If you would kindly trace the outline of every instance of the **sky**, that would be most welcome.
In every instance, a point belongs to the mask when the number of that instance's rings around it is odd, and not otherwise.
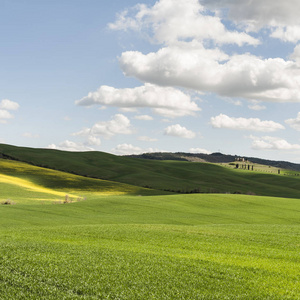
[[[219,153],[300,162],[300,35],[300,0],[152,0],[0,0],[0,142],[20,146],[57,149],[71,151],[103,151],[119,155],[166,151],[170,152]]]

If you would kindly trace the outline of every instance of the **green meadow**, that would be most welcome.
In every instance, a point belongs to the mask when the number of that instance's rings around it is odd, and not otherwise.
[[[132,185],[138,187],[144,187],[174,193],[188,193],[192,192],[209,193],[237,193],[279,197],[300,198],[299,184],[300,176],[284,176],[288,171],[282,170],[282,175],[272,174],[259,171],[248,171],[239,169],[237,170],[222,166],[208,163],[197,163],[174,161],[163,161],[140,159],[116,156],[111,154],[100,152],[70,152],[55,150],[26,148],[0,144],[0,154],[7,156],[12,159],[22,161],[33,165],[66,172],[83,176]]]
[[[230,170],[226,167],[202,164],[161,162],[153,167],[165,168],[167,173],[174,167],[186,174],[191,174],[186,180],[194,180],[193,168],[202,169],[198,173],[199,181],[206,182],[199,174],[207,172],[207,178],[216,178],[216,186],[232,185],[246,192],[251,188],[271,195],[251,195],[216,193],[175,194],[164,191],[172,189],[167,180],[160,183],[164,185],[161,190],[149,189],[128,183],[85,177],[15,161],[0,159],[0,203],[6,203],[8,198],[14,203],[0,205],[0,299],[296,299],[300,299],[300,255],[300,220],[299,179],[286,176],[251,173],[241,170]],[[218,174],[235,174],[221,182]],[[132,168],[132,178],[139,178],[135,173],[136,168]],[[274,190],[280,192],[280,197],[273,197]],[[112,169],[121,167],[112,164]],[[248,187],[243,185],[247,178]]]

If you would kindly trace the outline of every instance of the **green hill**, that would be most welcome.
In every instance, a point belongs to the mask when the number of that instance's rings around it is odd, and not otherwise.
[[[17,205],[0,205],[0,299],[7,299],[168,299],[273,299],[299,299],[299,271],[300,199],[293,199],[292,195],[298,198],[299,177],[282,176],[237,170],[211,164],[165,161],[155,162],[120,157],[98,152],[80,153],[24,148],[1,145],[0,174],[0,200],[10,197]],[[161,195],[166,193],[120,182],[125,181],[142,185],[145,181],[161,188],[198,186],[207,191],[239,190],[243,192],[252,191],[268,194],[274,193],[277,197],[229,194],[183,194]],[[115,179],[110,181],[85,176],[90,175]],[[66,194],[74,201],[62,204]],[[69,173],[51,169],[67,169]],[[84,177],[73,174],[83,172]],[[291,198],[281,198],[278,194],[284,195]],[[58,205],[41,205],[46,202]],[[35,166],[45,164],[48,168]],[[29,161],[31,165],[20,160]]]
[[[4,159],[0,159],[0,202],[10,201],[14,203],[29,203],[35,201],[48,203],[50,201],[62,202],[66,200],[71,201],[77,201],[85,199],[89,199],[96,196],[123,195],[146,195],[165,194],[164,192],[147,189],[126,184],[103,180],[84,177],[59,171],[38,167],[21,162]]]
[[[292,177],[279,175],[265,174],[258,172],[248,172],[244,170],[235,170],[212,164],[204,163],[173,161],[158,161],[116,156],[101,152],[68,152],[56,150],[26,148],[0,144],[0,152],[2,157],[26,162],[34,165],[94,178],[129,184],[131,185],[180,193],[198,192],[205,193],[239,193],[281,197],[300,198],[300,181],[299,177]]]

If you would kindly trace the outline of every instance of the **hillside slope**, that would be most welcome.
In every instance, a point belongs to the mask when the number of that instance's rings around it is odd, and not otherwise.
[[[233,162],[240,156],[232,155],[228,155],[220,153],[219,152],[210,154],[196,153],[198,154],[181,152],[173,153],[168,153],[165,152],[161,153],[146,153],[138,155],[128,155],[127,157],[147,159],[150,160],[164,160],[187,161],[198,161],[214,163],[226,163]],[[263,159],[252,157],[242,156],[244,159],[256,164],[258,164],[295,171],[300,171],[300,164],[288,162],[289,161],[278,161]]]
[[[300,181],[299,177],[293,177],[265,174],[253,172],[248,172],[244,170],[233,170],[212,164],[171,161],[164,161],[148,160],[117,156],[101,152],[70,152],[46,149],[37,149],[11,146],[0,144],[0,152],[3,157],[23,161],[38,166],[59,170],[80,175],[129,184],[137,186],[182,193],[190,192],[213,193],[247,193],[259,195],[281,197],[300,198]]]
[[[119,195],[150,195],[165,194],[164,192],[147,189],[126,184],[98,179],[89,178],[59,171],[52,170],[30,165],[22,162],[4,159],[0,159],[0,202],[3,203],[9,200],[11,203],[30,203],[40,201],[62,201],[66,200],[66,194],[69,200],[90,199],[98,196]]]

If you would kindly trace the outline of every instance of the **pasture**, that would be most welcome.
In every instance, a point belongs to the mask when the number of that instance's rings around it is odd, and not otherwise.
[[[15,161],[0,160],[0,173],[1,201],[10,198],[16,205],[0,205],[0,299],[7,299],[276,299],[299,299],[300,291],[299,281],[300,277],[299,268],[300,206],[299,199],[235,194],[172,194],[122,183],[89,178],[38,167]],[[281,176],[291,184],[286,189],[287,194],[298,189],[297,180]],[[66,193],[75,201],[63,204]],[[270,185],[273,178],[280,176],[269,175]]]
[[[218,165],[207,163],[168,161],[161,161],[140,159],[117,156],[101,152],[70,152],[46,149],[38,149],[17,147],[13,146],[0,144],[0,152],[5,156],[37,166],[44,167],[54,170],[59,170],[73,174],[105,180],[111,182],[120,183],[143,188],[148,188],[161,191],[157,193],[167,192],[176,193],[189,193],[193,192],[208,193],[232,193],[253,194],[263,196],[269,196],[289,198],[300,198],[299,183],[300,185],[300,176],[287,176],[274,174],[258,171],[237,170]]]
[[[299,200],[239,195],[196,195],[147,196],[104,196],[81,202],[57,205],[26,205],[0,206],[0,247],[1,251],[0,266],[0,293],[4,299],[297,299],[300,293],[299,282],[299,251],[300,219]]]

